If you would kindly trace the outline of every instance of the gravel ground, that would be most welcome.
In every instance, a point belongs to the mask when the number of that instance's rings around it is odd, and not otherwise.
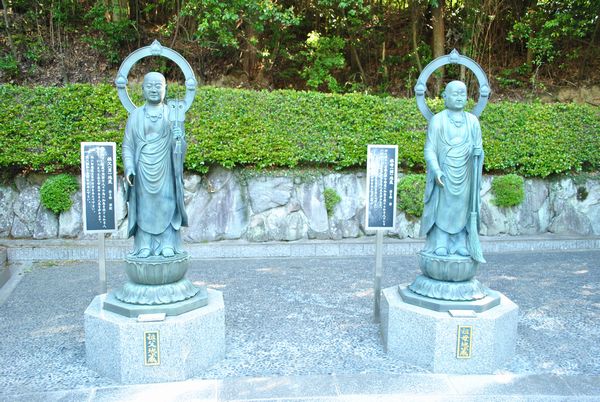
[[[423,369],[388,358],[381,346],[378,326],[372,322],[373,292],[373,256],[360,258],[236,259],[193,261],[187,276],[193,281],[223,291],[225,300],[227,356],[205,373],[204,378],[263,377],[304,375],[383,373],[387,374],[424,373]],[[502,292],[520,306],[520,317],[516,358],[499,372],[522,374],[600,375],[600,250],[487,254],[487,261],[477,278],[491,288]],[[5,336],[0,345],[0,393],[47,391],[116,385],[112,380],[97,375],[86,367],[83,322],[83,312],[94,296],[97,285],[97,267],[93,264],[78,262],[24,264],[22,279],[0,309],[0,333]],[[409,282],[418,274],[416,257],[389,257],[384,259],[383,288]],[[112,262],[108,268],[108,288],[119,287],[125,280],[122,262]]]

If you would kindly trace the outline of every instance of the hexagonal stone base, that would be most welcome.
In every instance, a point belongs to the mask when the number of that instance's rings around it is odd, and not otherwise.
[[[518,306],[500,293],[500,304],[484,312],[478,313],[461,310],[454,317],[448,312],[439,312],[407,303],[402,300],[398,286],[383,289],[381,301],[381,332],[385,349],[388,354],[405,362],[422,367],[434,373],[479,374],[489,374],[500,368],[514,356],[517,334]]]
[[[225,356],[225,328],[224,305],[222,293],[208,288],[208,305],[177,316],[167,316],[164,321],[150,322],[138,322],[136,318],[129,318],[106,310],[101,307],[107,294],[95,297],[85,312],[85,337],[87,366],[100,374],[123,383],[142,383],[179,381],[202,375],[205,370]]]

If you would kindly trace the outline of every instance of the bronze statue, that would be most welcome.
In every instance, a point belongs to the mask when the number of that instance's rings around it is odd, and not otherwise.
[[[484,156],[480,124],[478,118],[486,105],[490,92],[488,81],[481,67],[471,59],[454,50],[449,54],[435,59],[423,69],[415,86],[416,101],[419,109],[428,122],[428,127],[424,151],[427,168],[424,209],[421,221],[420,235],[426,237],[425,246],[419,253],[419,263],[422,273],[408,287],[400,287],[400,292],[404,301],[440,311],[465,308],[482,311],[498,304],[500,299],[498,295],[480,283],[475,277],[479,264],[485,263],[478,233],[480,222],[480,189]],[[446,109],[434,115],[425,102],[426,84],[429,77],[437,69],[447,64],[460,64],[471,70],[477,78],[479,85],[479,99],[471,112],[464,111],[467,101],[467,86],[459,80],[448,83],[443,94]],[[481,300],[477,306],[461,302]]]
[[[467,99],[467,90],[465,84],[460,81],[452,81],[447,85],[443,95],[446,109],[434,116],[429,123],[424,153],[427,166],[427,175],[424,201],[425,205],[421,223],[421,236],[427,236],[426,244],[423,252],[443,256],[455,255],[464,256],[472,255],[475,260],[481,254],[481,250],[470,250],[474,247],[472,241],[470,248],[467,241],[468,235],[475,236],[479,225],[479,210],[480,202],[479,187],[483,162],[483,153],[480,123],[475,115],[464,111]]]
[[[184,130],[185,114],[193,102],[197,85],[192,68],[180,54],[155,42],[150,45],[136,50],[123,61],[115,81],[120,100],[129,113],[122,148],[126,193],[128,204],[128,237],[134,236],[134,248],[125,259],[125,271],[129,279],[121,288],[109,293],[103,308],[133,318],[142,313],[156,313],[163,312],[169,315],[178,315],[206,305],[208,301],[208,294],[205,286],[197,286],[185,277],[188,268],[190,256],[183,248],[180,229],[189,223],[184,205],[183,174],[183,162],[186,150]],[[150,56],[160,56],[170,59],[180,67],[185,77],[186,93],[184,99],[171,99],[165,101],[167,87],[165,78],[161,73],[151,72],[145,75],[142,87],[145,103],[139,107],[133,104],[127,92],[128,72],[139,59]]]
[[[173,110],[165,103],[166,83],[164,76],[156,72],[150,72],[143,78],[143,94],[146,102],[131,113],[128,119],[123,140],[123,156],[128,202],[128,236],[135,236],[134,248],[131,254],[141,258],[157,255],[171,257],[181,252],[181,243],[180,228],[187,225],[187,217],[184,206],[183,193],[182,165],[186,147],[183,128],[172,114],[177,113],[177,109]]]

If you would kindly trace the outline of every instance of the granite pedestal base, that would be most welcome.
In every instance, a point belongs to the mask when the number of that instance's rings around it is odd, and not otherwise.
[[[85,336],[87,364],[89,368],[105,376],[126,384],[178,381],[202,375],[205,370],[225,356],[225,326],[224,305],[222,293],[208,288],[208,305],[176,316],[167,316],[164,321],[148,322],[138,322],[136,318],[131,318],[102,309],[106,294],[95,297],[85,312]]]
[[[500,304],[486,311],[477,313],[466,310],[457,311],[455,317],[448,312],[435,311],[404,302],[399,292],[398,286],[383,289],[381,301],[381,332],[385,350],[390,356],[421,367],[435,373],[476,374],[489,374],[499,369],[514,356],[517,334],[518,306],[500,293]]]

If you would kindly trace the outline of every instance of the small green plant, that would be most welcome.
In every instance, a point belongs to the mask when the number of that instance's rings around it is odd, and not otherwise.
[[[522,203],[524,199],[524,181],[521,176],[514,174],[510,174],[502,176],[496,177],[493,179],[491,188],[494,196],[493,203],[500,207],[509,207],[516,206]]]
[[[424,205],[423,201],[425,188],[426,178],[425,174],[409,174],[402,177],[398,180],[397,190],[398,196],[397,204],[399,209],[403,211],[407,214],[416,218],[418,218],[422,216]]]
[[[341,198],[335,190],[336,189],[330,188],[325,188],[324,193],[323,192],[324,197],[325,205],[328,217],[332,216],[334,211],[334,209],[341,200]]]
[[[578,201],[585,201],[587,198],[589,194],[585,186],[580,186],[577,188],[577,192],[576,197]]]
[[[7,77],[11,78],[15,78],[19,73],[19,69],[17,61],[10,53],[1,57],[0,58],[0,69]]]
[[[40,190],[41,202],[46,208],[57,214],[69,210],[72,205],[70,195],[78,190],[79,186],[75,177],[67,174],[60,174],[49,178],[45,181]]]

